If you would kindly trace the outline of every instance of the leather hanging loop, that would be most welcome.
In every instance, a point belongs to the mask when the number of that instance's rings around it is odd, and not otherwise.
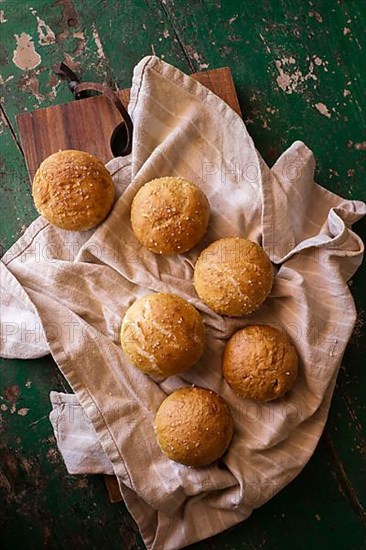
[[[68,86],[71,92],[74,93],[75,86],[79,83],[80,83],[80,79],[78,77],[66,63],[62,62],[57,64],[53,67],[54,71],[56,74],[69,80]]]
[[[54,72],[59,75],[67,78],[69,81],[68,85],[76,100],[80,99],[85,96],[84,92],[93,91],[98,92],[105,96],[118,110],[123,120],[114,130],[111,137],[111,147],[112,151],[115,156],[126,156],[132,151],[132,142],[133,124],[128,112],[116,93],[109,88],[99,83],[89,82],[81,82],[75,73],[63,61],[54,67]],[[124,143],[120,145],[122,135]]]
[[[126,133],[127,135],[126,144],[123,150],[118,152],[122,157],[130,153],[132,148],[132,142],[133,124],[127,110],[115,92],[100,83],[88,82],[84,82],[75,85],[73,92],[76,99],[80,98],[80,94],[87,91],[95,91],[104,95],[118,110],[123,120],[123,122],[117,126],[112,135],[111,140],[111,147],[113,153],[113,144],[116,133],[122,130],[121,126],[125,124]]]

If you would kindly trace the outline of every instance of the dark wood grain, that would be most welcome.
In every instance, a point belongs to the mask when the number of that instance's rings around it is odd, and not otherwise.
[[[116,476],[110,475],[103,475],[104,478],[109,497],[111,502],[114,503],[123,501],[123,498],[120,491],[118,482]]]
[[[102,96],[96,96],[20,114],[16,117],[20,136],[21,144],[25,157],[29,176],[32,182],[35,173],[41,162],[52,153],[66,149],[75,149],[87,151],[100,158],[106,163],[113,157],[110,145],[110,139],[114,129],[121,121],[121,116],[109,100]],[[230,69],[225,67],[191,75],[198,81],[208,88],[225,101],[239,114],[241,113]],[[127,106],[129,101],[130,89],[117,92],[123,104]]]

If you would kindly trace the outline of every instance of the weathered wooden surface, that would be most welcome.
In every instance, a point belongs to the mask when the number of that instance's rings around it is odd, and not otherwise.
[[[77,149],[86,151],[96,156],[106,163],[113,158],[111,138],[114,130],[122,121],[121,115],[108,98],[101,96],[92,97],[19,114],[16,118],[20,137],[20,143],[25,159],[31,183],[41,162],[50,155],[62,149]],[[193,74],[192,77],[207,87],[232,107],[237,113],[241,114],[239,103],[229,68],[221,68]],[[130,99],[130,89],[125,89],[116,92],[123,104],[127,107]]]
[[[366,4],[358,0],[332,1],[279,0],[250,2],[208,0],[192,4],[180,0],[117,2],[97,0],[70,0],[22,2],[2,2],[0,61],[3,84],[2,157],[0,200],[2,246],[7,248],[36,215],[33,209],[24,159],[18,142],[15,115],[22,111],[69,101],[69,91],[52,74],[52,65],[63,58],[82,70],[84,80],[98,80],[120,88],[129,87],[133,67],[142,56],[154,52],[188,73],[228,65],[231,69],[248,128],[264,158],[270,163],[296,139],[303,139],[314,151],[318,161],[317,178],[320,183],[345,197],[366,200],[364,75]],[[68,476],[57,450],[47,416],[50,410],[49,389],[62,390],[65,383],[50,358],[34,361],[2,361],[0,367],[1,456],[0,487],[1,498],[0,519],[1,544],[10,548],[122,548],[144,548],[135,525],[122,504],[110,504],[101,477]],[[194,548],[306,549],[310,548],[365,549],[365,524],[366,494],[365,488],[366,420],[365,403],[366,371],[364,367],[366,337],[365,324],[366,269],[364,264],[352,281],[352,288],[359,314],[355,331],[343,361],[325,434],[313,458],[294,482],[242,525]],[[29,41],[22,33],[30,35],[41,62],[33,68],[26,70],[24,59],[12,61],[18,40]],[[366,237],[366,224],[363,220],[355,228],[361,236]],[[35,64],[39,58],[33,53],[30,57]]]

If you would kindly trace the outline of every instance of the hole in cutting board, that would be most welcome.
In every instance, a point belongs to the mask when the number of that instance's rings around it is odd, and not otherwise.
[[[125,156],[130,152],[126,151],[128,140],[127,130],[126,126],[124,122],[120,123],[114,130],[110,139],[110,145],[111,151],[114,157]]]

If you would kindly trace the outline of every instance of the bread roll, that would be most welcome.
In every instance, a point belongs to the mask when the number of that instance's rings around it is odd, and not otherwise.
[[[223,358],[223,374],[226,381],[236,394],[245,398],[261,401],[270,401],[280,397],[290,390],[296,379],[298,368],[298,358],[296,350],[285,334],[270,326],[264,325],[252,325],[239,330],[231,337],[226,346]]]
[[[261,305],[270,292],[273,282],[273,272],[270,260],[264,250],[257,244],[248,239],[238,238],[224,238],[214,242],[202,251],[196,263],[194,273],[194,283],[197,293],[204,303],[219,314],[236,317],[251,313]]]
[[[110,174],[101,160],[86,152],[74,150],[65,150],[53,154],[42,162],[35,175],[33,182],[33,195],[35,207],[40,214],[52,224],[65,230],[86,231],[97,225],[106,217],[112,206],[115,194],[114,184]]]
[[[163,402],[158,410],[155,421],[155,430],[158,444],[163,452],[172,460],[188,466],[197,467],[207,466],[222,456],[226,450],[232,438],[233,432],[233,419],[228,405],[219,395],[210,390],[198,387],[181,388],[169,395]]]
[[[131,208],[131,224],[135,235],[141,244],[149,250],[157,254],[174,255],[183,253],[194,247],[203,237],[207,229],[209,218],[209,204],[205,195],[197,186],[183,178],[173,177],[162,177],[151,181],[142,186],[134,197]]]
[[[165,377],[176,374],[189,368],[200,359],[204,351],[205,331],[203,320],[197,310],[185,300],[176,295],[165,293],[158,293],[145,296],[137,300],[127,311],[123,320],[121,331],[121,339],[122,349],[138,369],[147,374]]]

